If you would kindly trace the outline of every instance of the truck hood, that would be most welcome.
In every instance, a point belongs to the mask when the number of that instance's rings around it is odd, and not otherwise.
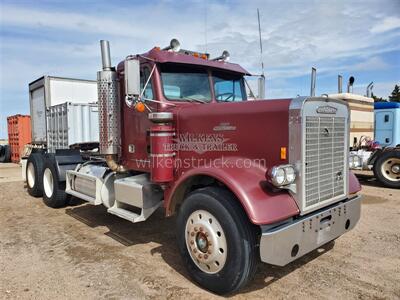
[[[290,99],[281,99],[277,100],[263,100],[227,103],[197,104],[176,108],[176,140],[177,145],[176,158],[182,161],[190,160],[197,165],[183,164],[180,171],[201,165],[223,157],[229,159],[238,158],[244,161],[260,161],[262,167],[268,168],[274,165],[287,163],[287,159],[281,160],[280,155],[281,147],[288,147],[288,127]]]

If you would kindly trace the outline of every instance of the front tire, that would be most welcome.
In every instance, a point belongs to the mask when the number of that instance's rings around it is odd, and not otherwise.
[[[60,181],[58,172],[57,168],[57,164],[54,158],[48,155],[45,160],[43,170],[43,202],[48,206],[54,208],[58,208],[67,205],[69,200],[65,191],[65,181]]]
[[[400,188],[400,151],[393,150],[389,151],[385,151],[381,153],[379,157],[375,161],[373,169],[374,175],[381,183],[387,187],[394,188]]]
[[[225,189],[214,187],[207,187],[192,192],[184,201],[180,208],[177,220],[177,234],[178,246],[185,265],[191,277],[201,286],[217,294],[225,294],[237,291],[246,285],[252,278],[255,273],[259,259],[258,254],[256,227],[250,223],[243,209],[231,193]]]

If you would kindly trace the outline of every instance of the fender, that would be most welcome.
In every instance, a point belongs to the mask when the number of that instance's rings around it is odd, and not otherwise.
[[[349,171],[349,194],[355,194],[360,191],[361,191],[361,186],[357,178],[353,172],[351,171]]]
[[[66,171],[69,170],[74,170],[77,165],[78,164],[83,162],[81,155],[79,150],[65,149],[61,149],[59,150],[57,149],[55,154],[51,153],[46,154],[46,159],[50,159],[54,160],[60,181],[65,181],[66,179]]]
[[[248,167],[239,168],[237,162],[240,158],[226,158],[229,162],[228,165],[222,165],[218,168],[214,167],[201,167],[190,170],[182,174],[178,180],[165,195],[165,205],[168,216],[173,213],[172,209],[179,187],[189,179],[197,175],[205,175],[213,178],[219,181],[228,187],[235,195],[245,210],[251,222],[257,225],[275,223],[299,214],[299,210],[293,198],[285,191],[273,192],[266,187],[265,174],[265,169],[258,166],[252,165]]]

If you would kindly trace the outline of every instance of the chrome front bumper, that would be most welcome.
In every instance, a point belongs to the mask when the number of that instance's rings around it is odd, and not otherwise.
[[[276,227],[267,229],[262,227],[262,234],[260,242],[260,257],[263,262],[279,266],[283,266],[295,260],[317,248],[336,238],[355,227],[360,218],[361,204],[361,195],[355,197],[322,210],[308,214],[303,217],[288,224],[287,223]]]

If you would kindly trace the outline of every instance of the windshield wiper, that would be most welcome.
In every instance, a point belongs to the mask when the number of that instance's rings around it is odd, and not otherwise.
[[[203,100],[197,98],[185,96],[186,97],[181,98],[185,100],[186,100],[186,99],[190,101],[191,102],[198,102],[204,104],[208,103],[207,102]]]

